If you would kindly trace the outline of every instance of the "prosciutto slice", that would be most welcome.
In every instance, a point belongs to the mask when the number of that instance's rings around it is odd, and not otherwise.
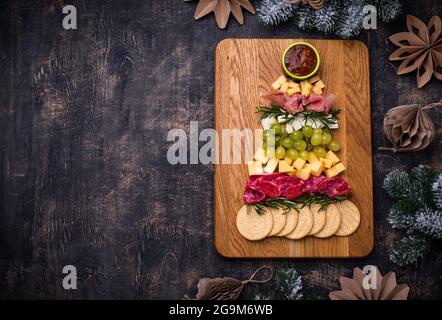
[[[283,92],[279,90],[272,90],[262,97],[277,105],[281,107],[282,107],[285,105],[286,101],[286,94]]]
[[[322,112],[326,113],[330,112],[332,105],[334,101],[334,96],[332,95],[326,96],[315,94],[311,94],[308,98],[308,103],[307,110],[315,112]]]
[[[333,95],[329,95],[325,96],[312,93],[307,97],[304,96],[298,93],[291,96],[279,90],[273,90],[262,96],[268,100],[272,103],[277,105],[284,109],[290,113],[295,114],[306,110],[314,112],[320,112],[329,113],[332,108],[333,103],[335,98]]]

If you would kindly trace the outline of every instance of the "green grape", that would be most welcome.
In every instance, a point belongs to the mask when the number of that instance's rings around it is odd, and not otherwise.
[[[294,140],[292,138],[288,137],[287,137],[282,140],[282,146],[284,146],[286,148],[292,148],[294,143]]]
[[[303,126],[302,132],[305,137],[308,138],[312,137],[313,133],[313,128],[310,126],[305,126],[304,128]]]
[[[283,127],[281,124],[277,123],[278,124],[274,124],[272,128],[273,130],[274,128],[275,134],[276,135],[278,135],[282,133]]]
[[[294,131],[291,135],[292,139],[296,141],[297,140],[302,140],[304,137],[303,133],[301,131],[297,130],[298,131]]]
[[[293,145],[295,149],[299,151],[306,150],[307,148],[307,142],[303,140],[296,140]]]
[[[290,159],[294,160],[298,158],[299,156],[298,151],[292,148],[291,148],[286,151],[286,156]]]
[[[334,152],[336,152],[340,150],[340,144],[338,142],[334,141],[331,142],[327,145],[328,149]]]
[[[280,146],[276,148],[275,153],[275,157],[278,159],[283,159],[285,157],[286,151],[284,147]]]
[[[315,132],[311,138],[311,139],[310,143],[314,146],[319,146],[321,143],[323,138],[322,134],[316,133]]]
[[[299,158],[303,159],[301,160],[307,161],[309,159],[309,155],[308,151],[304,150],[303,150],[299,152]]]
[[[322,147],[314,147],[313,149],[313,153],[318,157],[325,158],[327,154],[326,150]]]
[[[313,130],[313,134],[322,134],[323,132],[324,131],[320,128],[316,128]]]
[[[279,136],[275,136],[275,146],[278,145],[280,145],[281,141],[281,136],[277,135]]]
[[[281,136],[285,137],[286,136],[288,135],[286,128],[286,126],[284,125],[282,125]]]
[[[332,137],[330,133],[324,133],[322,136],[322,143],[320,144],[324,145],[327,145],[332,141]]]

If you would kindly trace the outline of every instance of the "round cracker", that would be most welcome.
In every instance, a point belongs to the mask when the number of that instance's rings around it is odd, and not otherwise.
[[[298,222],[298,213],[296,210],[292,209],[286,213],[287,218],[286,223],[284,227],[277,235],[278,236],[285,236],[292,232],[295,228]]]
[[[273,209],[275,210],[271,210],[271,212],[273,216],[273,224],[272,229],[269,235],[269,236],[273,236],[278,234],[284,227],[286,225],[287,217],[286,213],[288,213],[282,209]]]
[[[313,216],[311,210],[307,207],[309,206],[306,206],[299,211],[298,222],[295,228],[290,234],[286,235],[287,238],[292,239],[300,239],[308,235],[313,225]]]
[[[325,225],[326,221],[326,211],[324,210],[319,210],[321,209],[321,205],[317,204],[313,204],[309,207],[312,212],[313,218],[313,225],[312,229],[309,233],[309,235],[313,235],[317,233],[322,230]]]
[[[331,204],[325,209],[326,215],[326,222],[324,226],[318,233],[314,234],[315,237],[322,238],[326,238],[331,236],[335,234],[335,232],[339,229],[341,222],[341,214],[336,205],[332,204]]]
[[[341,224],[339,228],[335,234],[339,236],[347,236],[351,234],[356,231],[359,226],[360,222],[360,212],[356,205],[352,201],[346,200],[337,204],[337,207],[341,214],[341,220],[342,218]]]
[[[236,225],[239,232],[243,237],[249,240],[255,241],[263,239],[269,235],[272,229],[273,223],[273,215],[266,209],[262,214],[258,214],[253,207],[249,207],[245,205],[239,211],[237,215],[236,221]]]

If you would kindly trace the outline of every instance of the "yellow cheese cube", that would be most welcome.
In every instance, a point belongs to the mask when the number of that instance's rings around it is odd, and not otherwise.
[[[313,163],[319,161],[318,157],[312,152],[309,152],[308,162],[311,163]]]
[[[296,171],[296,177],[297,177],[303,180],[307,180],[310,176],[310,171],[306,169],[299,169],[297,170]]]
[[[288,173],[293,171],[294,169],[291,165],[284,160],[280,160],[278,166],[278,171],[281,173]]]
[[[300,93],[301,92],[301,88],[299,84],[297,83],[293,83],[293,85],[290,85],[287,91],[288,96],[289,95],[292,95],[296,93]]]
[[[318,160],[319,161],[314,162],[310,164],[310,171],[312,175],[316,176],[320,176],[323,170],[323,166],[322,162]]]
[[[309,163],[305,163],[303,167],[301,168],[305,170],[310,170],[310,164]]]
[[[265,165],[267,163],[268,159],[268,157],[267,157],[264,149],[263,148],[259,148],[256,152],[254,156],[254,160],[260,161],[261,163]]]
[[[325,88],[325,84],[320,80],[314,84],[314,89],[315,87],[319,89],[323,89]]]
[[[319,76],[315,76],[313,77],[308,79],[308,83],[309,82],[312,84],[318,81],[320,81],[320,77]]]
[[[289,83],[287,81],[282,84],[280,89],[281,91],[286,93],[289,87]]]
[[[346,170],[345,166],[341,163],[339,163],[334,166],[334,167],[338,174]]]
[[[322,95],[323,94],[323,90],[315,87],[312,88],[312,93],[319,95]]]
[[[338,163],[337,165],[331,168],[326,170],[326,176],[329,178],[333,178],[331,177],[337,176],[337,175],[345,170],[345,166],[341,163]]]
[[[327,152],[326,159],[328,159],[332,161],[333,165],[339,162],[340,161],[338,157],[337,157],[335,153],[330,150],[330,151]]]
[[[301,82],[301,94],[304,96],[309,96],[311,92],[311,90],[313,86],[306,80],[302,81]]]
[[[324,168],[331,168],[333,164],[333,161],[329,159],[325,158],[321,158],[319,159],[322,163]]]
[[[272,84],[272,87],[276,90],[281,88],[282,84],[286,82],[286,78],[282,75]]]
[[[293,164],[293,166],[297,169],[302,169],[305,163],[305,161],[303,159],[299,158],[297,158]]]
[[[285,157],[284,160],[290,165],[292,165],[293,161],[294,160],[287,157]]]
[[[296,174],[297,170],[295,169],[289,173],[287,174],[290,176],[296,176]]]
[[[247,163],[248,167],[248,171],[249,175],[263,174],[263,170],[261,162],[257,161],[250,161]]]
[[[268,160],[267,164],[264,169],[264,172],[269,173],[273,173],[275,170],[278,164],[278,160],[274,157]]]

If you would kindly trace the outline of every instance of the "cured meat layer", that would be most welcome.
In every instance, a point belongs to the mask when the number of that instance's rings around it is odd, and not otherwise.
[[[329,198],[333,199],[339,196],[345,196],[353,192],[347,181],[339,177],[328,178],[322,175],[317,177],[313,176],[305,181],[296,177],[277,173],[271,174],[249,176],[243,197],[245,203],[249,205],[255,204],[263,201],[276,199],[280,197],[289,200],[293,200],[305,194],[321,194],[325,195]]]

